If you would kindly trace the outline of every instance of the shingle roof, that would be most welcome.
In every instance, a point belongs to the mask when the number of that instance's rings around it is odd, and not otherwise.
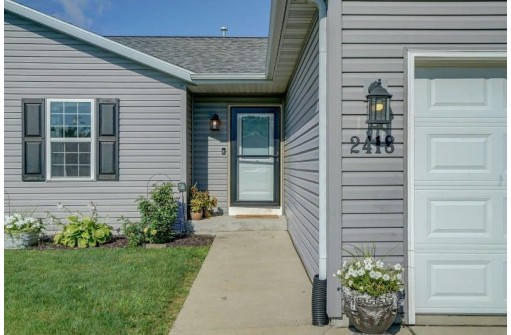
[[[264,37],[171,37],[149,36],[107,36],[107,38],[175,65],[179,66],[196,73],[264,73],[268,39]]]

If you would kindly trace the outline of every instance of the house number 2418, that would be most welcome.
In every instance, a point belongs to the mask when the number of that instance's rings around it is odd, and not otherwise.
[[[362,150],[365,150],[367,155],[368,154],[372,153],[372,146],[374,143],[375,149],[375,154],[381,154],[381,149],[382,143],[379,135],[376,137],[376,141],[373,143],[370,136],[367,137],[362,147]],[[384,142],[385,146],[385,152],[389,154],[394,153],[394,137],[390,135],[387,135]],[[359,150],[356,150],[357,146],[361,144],[359,136],[353,136],[349,139],[352,145],[350,153],[359,153]]]

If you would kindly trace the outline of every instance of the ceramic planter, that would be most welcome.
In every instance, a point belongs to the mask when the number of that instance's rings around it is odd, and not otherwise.
[[[343,306],[343,312],[347,315],[353,326],[363,333],[370,334],[383,334],[391,326],[397,315],[399,302],[397,293],[390,293],[376,297],[373,297],[367,294],[363,294],[345,287],[342,288]]]
[[[24,249],[30,246],[37,244],[39,237],[39,233],[33,232],[29,232],[27,233],[22,233],[13,235],[9,233],[4,233],[4,249]]]
[[[191,216],[192,220],[196,221],[197,220],[201,220],[203,215],[203,211],[199,211],[201,212],[191,212]]]

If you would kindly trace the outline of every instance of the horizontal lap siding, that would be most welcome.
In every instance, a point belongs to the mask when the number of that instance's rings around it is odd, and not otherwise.
[[[318,101],[318,26],[317,21],[311,29],[311,33],[304,47],[302,55],[287,92],[284,116],[284,207],[288,222],[288,229],[295,246],[310,277],[318,273],[318,266],[319,256],[318,252],[319,188],[318,184],[319,176]]]
[[[495,50],[505,48],[506,30],[506,2],[406,2],[342,1],[342,59],[342,137],[342,240],[344,248],[351,244],[369,244],[375,241],[379,255],[390,253],[392,261],[403,261],[405,244],[404,213],[404,154],[403,150],[405,95],[405,64],[403,59],[405,48],[430,50],[449,49]],[[380,77],[388,86],[388,90],[393,96],[391,104],[394,115],[392,134],[395,138],[395,151],[391,154],[371,154],[367,154],[360,148],[359,154],[350,154],[350,136],[364,137],[366,128],[365,119],[366,106],[364,86]]]
[[[6,199],[6,210],[19,211],[35,210],[37,216],[43,216],[46,210],[55,212],[57,201],[71,209],[87,210],[87,204],[91,201],[96,202],[101,216],[110,216],[110,223],[119,228],[117,220],[121,215],[130,218],[139,217],[135,202],[137,196],[146,194],[148,179],[155,174],[165,174],[175,182],[181,179],[181,116],[184,91],[181,83],[159,72],[39,25],[9,13],[5,13],[4,32],[5,71],[4,130],[4,168]],[[59,182],[21,182],[21,129],[21,101],[25,98],[118,98],[120,102],[119,131],[119,181]],[[155,177],[156,181],[167,177]]]

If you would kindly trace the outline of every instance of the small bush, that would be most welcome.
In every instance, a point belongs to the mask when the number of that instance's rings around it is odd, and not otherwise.
[[[138,207],[141,217],[140,222],[132,222],[125,218],[120,218],[124,223],[124,233],[128,240],[128,246],[137,246],[146,243],[163,243],[170,242],[174,236],[173,227],[177,217],[178,209],[178,205],[173,193],[174,184],[169,181],[159,185],[153,185],[153,189],[147,197],[140,197],[137,199]]]
[[[68,224],[63,224],[62,221],[49,213],[50,220],[59,225],[63,226],[63,230],[54,236],[54,243],[70,247],[77,247],[81,248],[94,247],[108,242],[113,236],[111,227],[104,223],[98,223],[99,218],[96,207],[92,202],[89,208],[90,208],[90,215],[83,215],[81,212],[67,216]],[[64,206],[59,205],[59,209]]]

